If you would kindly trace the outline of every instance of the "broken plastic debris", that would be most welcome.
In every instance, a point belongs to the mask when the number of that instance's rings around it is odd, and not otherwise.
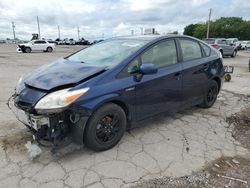
[[[31,141],[28,141],[25,145],[26,149],[27,147],[28,153],[29,155],[32,160],[40,156],[40,155],[42,151],[38,145],[36,144],[32,144]]]
[[[221,167],[217,164],[213,164],[217,167],[219,168]]]
[[[232,159],[232,162],[236,164],[240,164],[240,162],[235,159]]]

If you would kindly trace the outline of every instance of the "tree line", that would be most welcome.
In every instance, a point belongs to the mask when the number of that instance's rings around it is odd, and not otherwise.
[[[209,38],[237,38],[240,40],[250,40],[250,21],[244,20],[240,17],[220,17],[222,18],[210,22],[210,27]],[[195,23],[197,24],[193,24],[187,25],[184,29],[184,35],[187,35],[202,39],[206,38],[207,28],[207,23]]]

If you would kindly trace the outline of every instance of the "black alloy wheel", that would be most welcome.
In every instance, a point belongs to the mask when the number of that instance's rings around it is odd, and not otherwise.
[[[219,88],[217,82],[214,80],[212,80],[208,85],[206,93],[204,97],[203,103],[199,105],[200,107],[204,108],[208,108],[212,107],[215,102],[216,101],[219,90]]]
[[[119,130],[119,119],[117,114],[111,114],[107,115],[100,120],[96,127],[96,136],[97,142],[101,143],[102,144],[109,143],[107,142],[112,142],[115,137],[116,137]]]
[[[108,103],[108,104],[102,106],[93,113],[88,122],[85,129],[84,136],[84,142],[86,146],[87,147],[93,150],[97,151],[101,151],[109,149],[115,146],[121,139],[126,129],[126,125],[127,121],[126,115],[124,111],[121,107],[117,105],[112,103]]]

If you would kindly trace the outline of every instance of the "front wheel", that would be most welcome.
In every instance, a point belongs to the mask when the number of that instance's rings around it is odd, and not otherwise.
[[[26,53],[30,53],[31,52],[31,48],[30,47],[26,47],[25,50]]]
[[[208,85],[204,98],[203,103],[199,106],[203,108],[208,108],[212,107],[215,102],[217,98],[218,92],[219,90],[217,82],[214,80],[212,80]]]
[[[47,49],[47,53],[48,51],[49,53],[53,51],[54,50],[50,47],[48,47]]]
[[[95,112],[92,115],[88,123],[87,124],[84,135],[84,140],[86,147],[96,151],[100,151],[107,150],[115,146],[121,139],[126,129],[126,115],[123,109],[119,106],[115,104],[111,103],[105,105],[101,107]]]

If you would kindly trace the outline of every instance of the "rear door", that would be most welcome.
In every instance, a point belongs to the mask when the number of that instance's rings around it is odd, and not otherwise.
[[[180,63],[178,63],[176,43],[175,39],[168,39],[154,44],[141,54],[139,58],[140,64],[152,63],[158,67],[158,71],[156,74],[148,75],[143,75],[140,81],[138,81],[135,87],[136,93],[136,119],[139,120],[158,114],[162,112],[166,112],[173,113],[178,110],[181,102],[182,94],[182,76],[181,70],[182,68]]]
[[[182,102],[183,107],[196,105],[201,103],[203,99],[204,91],[208,79],[206,73],[209,66],[208,61],[208,59],[203,57],[203,53],[200,45],[197,41],[187,38],[180,38],[179,41],[179,46],[182,53],[182,65],[183,71],[182,69],[183,83],[183,104]]]
[[[38,51],[43,50],[43,45],[41,41],[39,40],[35,41],[34,40],[33,50],[34,50]]]

